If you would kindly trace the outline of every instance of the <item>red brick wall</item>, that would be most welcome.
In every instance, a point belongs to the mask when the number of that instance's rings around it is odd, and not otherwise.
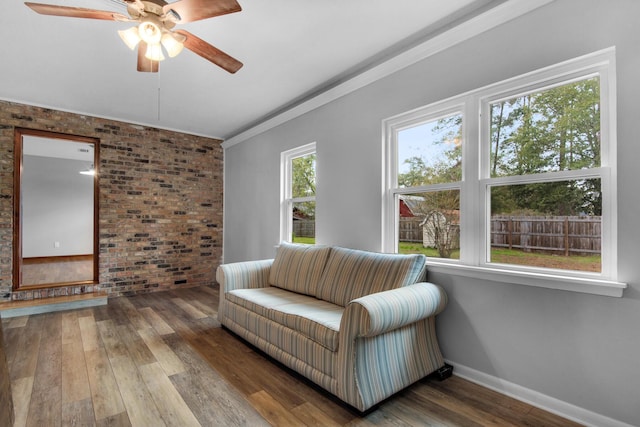
[[[108,291],[112,295],[131,294],[213,283],[215,270],[220,262],[222,252],[223,155],[221,141],[197,136],[36,107],[0,101],[0,301],[10,299],[26,299],[93,291],[92,287],[64,288],[53,291],[16,292],[11,297],[13,230],[12,214],[13,204],[13,164],[14,126],[100,138],[100,202],[99,215],[100,237],[99,271],[100,283],[96,288]]]

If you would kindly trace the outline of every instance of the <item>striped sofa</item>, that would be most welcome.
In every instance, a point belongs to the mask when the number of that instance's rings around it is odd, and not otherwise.
[[[218,319],[224,326],[282,363],[303,375],[360,411],[364,411],[398,391],[445,366],[435,334],[435,316],[443,310],[447,302],[446,294],[439,286],[424,282],[426,271],[425,256],[419,255],[383,254],[337,247],[283,243],[278,248],[275,259],[224,264],[217,269],[216,277],[221,289]]]

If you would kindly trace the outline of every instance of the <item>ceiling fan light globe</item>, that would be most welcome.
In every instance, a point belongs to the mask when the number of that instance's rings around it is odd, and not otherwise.
[[[146,58],[153,61],[161,61],[165,59],[165,58],[162,52],[162,48],[160,44],[158,43],[154,43],[156,44],[149,44],[147,47],[145,55]]]
[[[141,22],[138,28],[139,37],[148,44],[157,44],[160,42],[162,35],[161,27],[156,23],[151,20],[146,20]]]
[[[118,33],[121,38],[128,47],[133,51],[140,41],[141,40],[138,33],[138,27],[132,27],[127,30],[119,30]]]
[[[171,33],[167,32],[162,36],[161,42],[166,50],[168,55],[172,58],[178,55],[182,50],[184,46],[181,42],[177,40]]]

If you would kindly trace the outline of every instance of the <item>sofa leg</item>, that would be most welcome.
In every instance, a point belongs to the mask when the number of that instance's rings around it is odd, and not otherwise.
[[[435,376],[436,376],[438,380],[442,381],[450,377],[451,377],[453,370],[453,366],[448,364],[445,364],[444,366],[435,371]]]

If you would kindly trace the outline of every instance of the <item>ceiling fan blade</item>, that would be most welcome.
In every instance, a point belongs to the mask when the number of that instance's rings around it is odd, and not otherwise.
[[[222,15],[242,11],[241,7],[236,0],[180,0],[173,3],[165,5],[162,9],[166,15],[171,10],[175,11],[180,17],[179,23],[186,23],[209,18]]]
[[[147,48],[147,44],[143,41],[139,41],[138,49],[137,70],[140,72],[149,72],[153,73],[158,72],[159,68],[159,62],[151,60],[145,57],[146,52]]]
[[[25,2],[25,5],[29,7],[39,14],[48,15],[70,17],[95,19],[106,20],[114,20],[117,18],[123,18],[128,19],[128,17],[115,12],[95,10],[91,9],[44,4],[37,3]]]
[[[231,73],[237,72],[243,65],[241,62],[235,59],[224,52],[216,48],[205,41],[190,33],[184,30],[178,30],[174,32],[180,34],[187,38],[183,43],[186,48],[208,60]]]

